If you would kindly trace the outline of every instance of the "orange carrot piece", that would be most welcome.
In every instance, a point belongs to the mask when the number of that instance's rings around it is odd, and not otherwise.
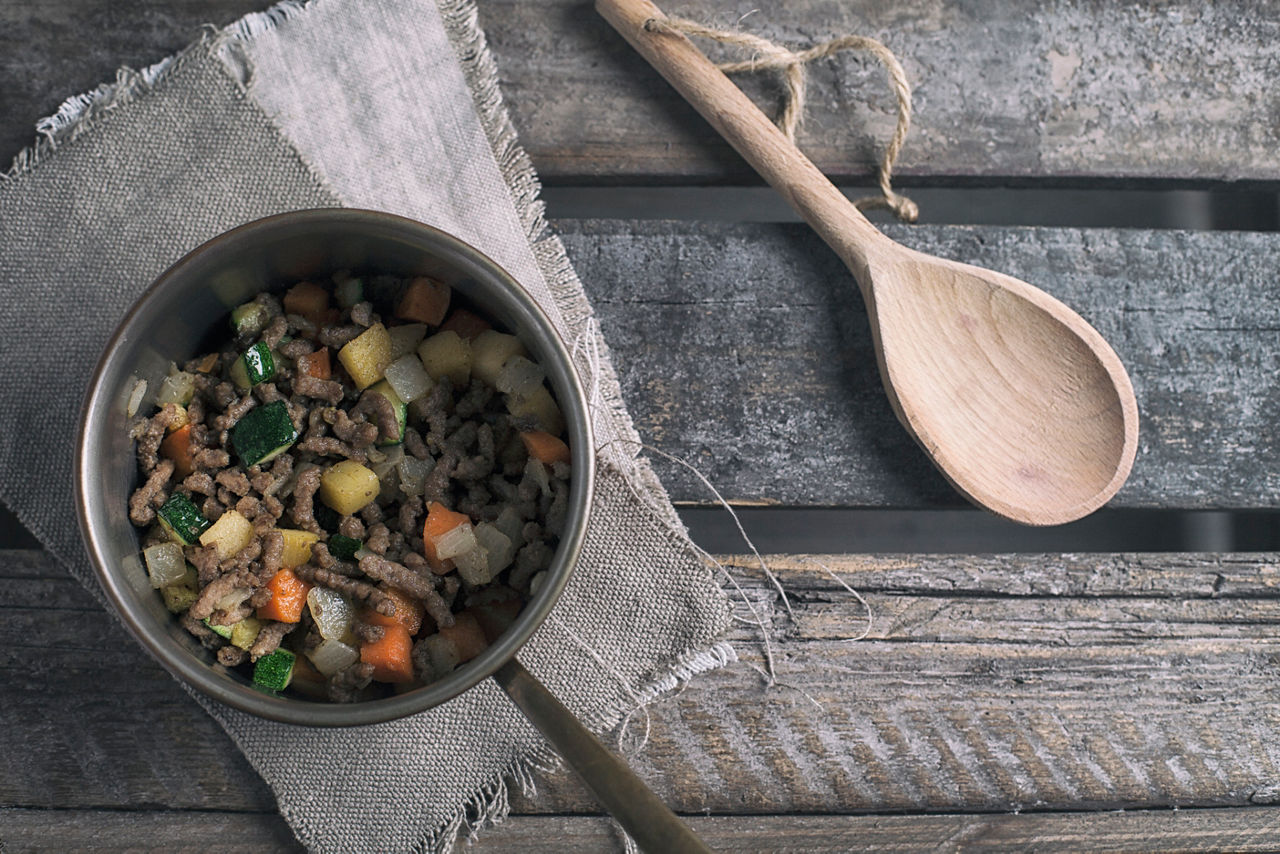
[[[467,339],[473,339],[482,332],[492,328],[491,324],[483,318],[465,309],[455,309],[438,329],[442,331],[454,331],[461,337]]]
[[[570,451],[568,445],[558,437],[544,431],[526,431],[519,434],[530,456],[548,465],[557,462],[569,463],[570,459]]]
[[[446,315],[450,301],[451,289],[448,285],[425,277],[420,277],[411,281],[401,299],[395,308],[395,316],[401,319],[419,322],[434,326],[439,325]]]
[[[424,554],[433,572],[442,575],[452,570],[454,566],[452,559],[439,559],[436,550],[435,539],[470,519],[467,515],[450,510],[438,502],[430,502],[427,507],[428,511],[423,530],[424,546]]]
[[[203,357],[196,367],[197,372],[202,373],[211,373],[217,365],[219,357],[218,353],[210,353]]]
[[[476,657],[486,649],[489,643],[479,623],[474,615],[464,611],[455,615],[455,625],[451,627],[440,627],[439,634],[443,637],[447,638],[453,645],[460,663],[468,661]]]
[[[402,625],[412,635],[416,635],[422,626],[425,610],[422,604],[410,598],[399,590],[383,585],[381,589],[393,603],[395,607],[393,614],[385,615],[371,608],[365,611],[364,618],[365,623],[383,626]]]
[[[185,478],[193,472],[193,464],[194,450],[191,444],[191,425],[188,424],[167,435],[160,445],[159,451],[162,456],[173,461],[175,465],[175,473],[178,478]]]
[[[259,619],[268,619],[286,623],[296,623],[300,621],[306,602],[308,593],[312,586],[298,577],[291,569],[283,568],[276,572],[266,585],[273,595],[268,603],[258,608],[256,614]]]
[[[397,624],[384,627],[382,638],[374,642],[361,644],[360,658],[363,663],[372,665],[373,671],[372,678],[377,681],[393,683],[407,682],[414,679],[411,655],[412,649],[412,640],[408,630],[402,625]]]
[[[311,282],[304,281],[295,285],[286,292],[283,299],[285,313],[300,315],[318,326],[325,325],[329,307],[329,294],[324,288]]]
[[[331,376],[331,367],[329,349],[325,346],[312,353],[301,356],[297,359],[297,365],[298,373],[322,380],[328,380]]]

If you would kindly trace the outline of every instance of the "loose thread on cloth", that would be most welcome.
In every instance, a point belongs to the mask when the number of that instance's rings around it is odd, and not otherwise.
[[[753,72],[763,70],[781,70],[786,85],[781,113],[776,122],[788,139],[795,143],[795,133],[803,119],[806,94],[806,64],[848,49],[865,51],[873,55],[887,70],[897,105],[897,116],[895,129],[877,169],[877,179],[881,195],[857,199],[854,203],[860,210],[887,209],[899,220],[910,223],[918,221],[919,209],[915,202],[893,190],[891,184],[892,171],[909,131],[912,111],[911,89],[904,69],[894,53],[881,42],[873,38],[856,35],[839,36],[801,51],[793,51],[757,35],[738,30],[715,29],[692,20],[678,17],[648,18],[643,27],[650,32],[675,32],[753,51],[753,58],[744,61],[717,63],[717,68],[726,73]]]

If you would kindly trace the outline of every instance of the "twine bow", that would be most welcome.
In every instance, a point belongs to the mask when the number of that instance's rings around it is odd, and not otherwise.
[[[911,109],[911,91],[904,69],[892,51],[876,39],[855,35],[842,36],[800,51],[793,51],[761,37],[741,31],[715,29],[683,17],[651,18],[645,24],[645,30],[676,32],[754,51],[753,57],[745,61],[718,63],[717,67],[725,73],[750,72],[768,69],[780,70],[787,85],[782,111],[776,122],[788,139],[795,142],[795,132],[802,120],[805,104],[806,64],[846,49],[862,50],[870,53],[886,68],[897,103],[897,119],[894,133],[878,166],[877,174],[880,194],[855,200],[854,204],[860,209],[886,208],[902,221],[914,224],[919,214],[918,206],[910,199],[895,192],[891,186],[892,171],[910,127]]]

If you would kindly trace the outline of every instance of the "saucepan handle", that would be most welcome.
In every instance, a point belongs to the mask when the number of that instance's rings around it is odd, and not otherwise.
[[[592,793],[644,851],[659,854],[690,852],[700,854],[711,851],[692,832],[635,774],[625,763],[609,750],[544,686],[513,657],[494,674],[494,678],[516,705],[548,740],[564,760],[580,777]]]

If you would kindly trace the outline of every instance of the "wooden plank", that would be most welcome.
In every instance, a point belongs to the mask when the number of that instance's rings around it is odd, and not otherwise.
[[[728,559],[742,592],[726,581],[742,621],[754,620],[748,601],[766,626],[780,682],[769,688],[753,666],[762,666],[761,632],[740,621],[729,636],[742,661],[702,677],[649,707],[650,739],[642,751],[633,750],[645,718],[639,714],[624,741],[630,762],[674,808],[684,813],[743,814],[1038,810],[1240,806],[1280,802],[1280,711],[1275,702],[1276,662],[1280,660],[1280,574],[1275,555],[836,556],[821,559],[864,595],[876,614],[867,640],[849,641],[866,627],[863,607],[815,564],[792,556],[770,559],[792,597],[789,617],[770,583],[741,559]],[[221,731],[83,592],[57,574],[43,554],[3,552],[0,565],[20,568],[0,575],[0,721],[0,805],[25,808],[128,809],[143,804],[163,809],[270,813],[273,799]],[[569,773],[562,770],[540,779],[536,795],[512,795],[519,814],[596,814],[599,809]]]
[[[802,225],[593,220],[556,223],[599,317],[632,414],[645,440],[694,464],[732,501],[788,505],[910,507],[954,506],[963,503],[898,426],[881,389],[864,308],[850,276],[830,250]],[[1000,270],[1037,284],[1078,310],[1112,343],[1131,373],[1140,404],[1140,445],[1132,476],[1110,506],[1141,508],[1263,508],[1280,503],[1280,395],[1274,382],[1280,309],[1273,272],[1280,267],[1280,237],[1271,234],[1038,228],[896,226],[885,228],[892,236],[923,251]],[[691,472],[663,460],[654,463],[676,501],[707,502],[711,496]]]
[[[867,815],[799,816],[688,816],[684,819],[713,849],[746,852],[786,850],[812,852],[891,851],[900,852],[1020,851],[1059,852],[1106,850],[1177,852],[1271,852],[1280,833],[1280,810],[1254,806],[1250,808],[1090,813],[964,814],[871,816]],[[290,852],[303,850],[292,840],[282,819],[275,815],[164,811],[20,810],[0,811],[0,838],[11,852],[66,852],[138,850],[139,841],[145,839],[147,849],[178,853],[207,851],[215,838],[218,852]],[[555,854],[617,850],[619,838],[610,820],[601,816],[512,816],[496,827],[486,829],[464,850],[478,854],[508,851],[526,854]]]
[[[1280,77],[1280,56],[1271,48],[1280,36],[1280,4],[1239,0],[1206,6],[1186,0],[1158,5],[995,1],[977,6],[912,0],[886,5],[872,0],[783,2],[684,0],[664,8],[720,26],[732,26],[749,13],[743,27],[794,46],[845,33],[862,33],[882,39],[900,55],[915,88],[916,119],[898,171],[910,183],[948,178],[987,183],[1048,178],[1061,183],[1093,178],[1195,181],[1248,181],[1274,185],[1280,170],[1273,153],[1280,140],[1275,90],[1265,82]],[[747,168],[582,0],[479,0],[478,5],[522,139],[544,178],[553,181],[740,181],[753,178]],[[0,13],[0,159],[30,143],[33,124],[65,99],[113,78],[117,65],[145,66],[184,46],[204,22],[224,24],[267,3],[262,0],[145,0],[127,5],[104,0],[63,0],[38,4],[1,0]],[[882,69],[864,56],[821,61],[813,68],[801,145],[836,178],[866,181],[893,124],[893,104]],[[777,105],[778,86],[772,78],[743,81],[767,111]]]

